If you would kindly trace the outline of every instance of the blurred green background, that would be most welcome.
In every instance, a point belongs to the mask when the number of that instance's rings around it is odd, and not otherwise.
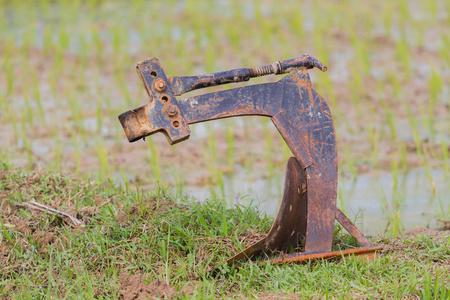
[[[137,184],[147,189],[165,184],[180,195],[202,199],[206,197],[225,198],[230,204],[249,203],[261,205],[268,214],[275,214],[281,193],[285,163],[290,154],[271,122],[263,118],[238,118],[191,126],[191,139],[171,148],[162,134],[149,137],[146,142],[129,144],[117,119],[120,113],[147,103],[148,99],[134,69],[137,62],[155,56],[160,60],[167,76],[194,75],[241,67],[253,67],[299,56],[308,53],[328,65],[329,72],[310,71],[314,87],[328,102],[334,115],[337,136],[340,172],[339,205],[356,219],[365,232],[391,232],[394,236],[415,225],[439,226],[436,220],[450,220],[450,176],[449,147],[450,143],[449,82],[450,44],[449,27],[450,1],[444,1],[271,1],[37,1],[3,1],[0,5],[0,159],[22,168],[59,170],[77,176],[90,176],[101,180],[109,178],[131,189]],[[270,76],[250,81],[196,92],[200,93],[250,84],[280,80],[280,76]]]

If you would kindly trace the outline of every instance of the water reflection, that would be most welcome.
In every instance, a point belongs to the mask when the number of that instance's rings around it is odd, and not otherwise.
[[[397,177],[397,187],[393,186],[394,179],[392,173],[359,175],[355,180],[350,180],[343,176],[339,179],[338,204],[365,234],[378,234],[384,232],[391,221],[388,215],[398,215],[401,223],[401,230],[406,231],[417,226],[423,226],[433,228],[438,228],[438,219],[442,218],[442,214],[449,210],[450,184],[443,171],[439,170],[432,170],[431,174],[435,185],[436,192],[434,194],[424,169],[414,169],[407,173]],[[248,180],[245,170],[241,167],[233,177],[225,177],[223,190],[219,187],[184,186],[181,192],[199,200],[214,197],[225,198],[231,207],[237,204],[248,205],[257,205],[263,213],[274,216],[277,212],[281,198],[285,175],[279,171],[276,178]]]

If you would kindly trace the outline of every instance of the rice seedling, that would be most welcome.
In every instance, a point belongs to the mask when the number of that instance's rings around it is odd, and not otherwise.
[[[234,151],[234,126],[230,125],[229,125],[226,130],[227,151],[228,171],[229,173],[233,173],[234,165],[234,156],[235,158]]]
[[[43,36],[42,50],[45,56],[51,55],[50,54],[52,49],[54,35],[53,28],[52,29],[51,25],[47,25],[44,27]]]
[[[32,19],[23,30],[22,37],[22,43],[21,47],[24,52],[22,53],[26,56],[25,57],[29,56],[31,48],[35,46],[35,39],[36,35],[35,33],[36,27],[36,23]]]
[[[339,111],[339,106],[336,98],[335,89],[333,82],[330,77],[329,73],[324,73],[326,74],[322,74],[320,82],[315,83],[316,86],[317,84],[317,90],[324,91],[324,98],[329,102],[333,112],[335,116],[342,113],[343,112]]]
[[[437,193],[436,192],[436,187],[435,182],[431,174],[431,170],[430,159],[429,150],[427,150],[427,145],[425,144],[422,146],[424,147],[423,151],[423,155],[420,156],[424,169],[426,176],[430,184],[432,191],[433,194]]]
[[[61,96],[58,93],[58,75],[59,77],[58,71],[57,73],[53,68],[49,74],[47,81],[48,80],[53,99],[59,99],[57,98]]]
[[[231,44],[234,51],[239,51],[240,43],[240,31],[241,31],[238,26],[233,26],[235,25],[230,23],[227,27],[227,36]],[[242,24],[243,22],[242,6],[238,4],[239,3],[233,1],[232,5],[230,7],[234,16],[233,17],[235,24]],[[270,44],[267,46],[270,48]]]
[[[410,127],[412,133],[416,148],[416,152],[417,156],[421,157],[422,141],[418,127],[416,116],[411,112],[411,108],[407,106],[406,109],[407,109],[408,119]]]
[[[386,122],[389,128],[390,132],[390,136],[393,141],[397,140],[397,126],[395,116],[397,115],[392,111],[391,106],[384,101],[380,99],[380,103],[382,107],[384,110],[384,115],[386,119]]]
[[[12,63],[3,63],[3,67],[6,73],[6,93],[7,95],[11,95],[14,89],[14,79],[15,81],[14,67]]]
[[[33,126],[35,122],[34,121],[34,115],[35,115],[33,107],[32,107],[28,92],[25,92],[24,94],[25,110],[22,111],[21,117],[23,121]]]
[[[205,70],[207,73],[211,73],[217,70],[216,61],[216,55],[214,47],[211,43],[210,45],[207,46],[205,50],[204,60],[205,64]]]
[[[12,109],[9,105],[9,109],[5,111],[7,112],[6,116],[10,117],[5,119],[12,124],[13,132],[13,140],[14,140],[13,144],[16,145],[20,139],[20,134],[18,126],[19,123],[21,123],[21,119],[14,113],[10,113],[12,112]]]
[[[133,104],[133,100],[130,94],[130,92],[126,81],[122,78],[118,83],[119,88],[122,95],[126,102],[127,106],[131,107]]]
[[[338,206],[341,211],[345,214],[346,214],[345,206],[344,203],[344,199],[343,195],[345,194],[342,187],[339,187],[337,195],[338,201]],[[340,181],[342,181],[341,179]]]
[[[178,168],[177,167],[174,163],[171,163],[170,167],[171,173],[175,182],[175,184],[170,186],[172,186],[172,193],[173,193],[177,196],[175,197],[182,199],[182,198],[186,198],[187,193],[186,190],[186,185],[184,181],[184,179],[180,173]]]
[[[385,215],[388,221],[384,234],[388,234],[389,236],[396,237],[400,234],[403,229],[403,224],[401,220],[399,208],[399,202],[397,196],[394,196],[394,192],[393,194],[392,205],[387,201],[385,193],[383,189],[381,189],[382,197],[381,199],[382,203],[382,208]]]
[[[379,161],[379,149],[380,131],[379,127],[375,126],[376,125],[372,125],[370,126],[369,137],[369,142],[371,143],[372,153],[372,160],[373,170],[377,170],[378,165]]]
[[[103,43],[100,33],[100,30],[98,26],[92,26],[91,31],[91,33],[94,46],[95,44],[94,52],[97,56],[95,58],[101,68],[105,67],[104,66]]]
[[[28,166],[32,166],[33,164],[33,154],[31,142],[28,136],[26,120],[25,118],[21,118],[21,141],[23,149],[24,149],[27,156]]]
[[[151,138],[149,138],[147,144],[148,142],[149,155],[147,156],[147,160],[148,160],[150,164],[152,169],[153,175],[156,179],[156,180],[160,181],[161,179],[160,159],[160,154]]]
[[[449,164],[444,163],[449,161],[449,148],[446,140],[444,136],[441,136],[441,142],[442,156],[443,166],[445,173],[447,177],[450,175],[450,168]]]
[[[111,177],[111,172],[109,160],[109,154],[108,150],[105,145],[105,143],[103,139],[97,139],[95,142],[95,153],[99,161],[100,167],[98,170],[98,177],[101,178],[105,179]]]
[[[101,133],[102,125],[103,113],[102,106],[102,102],[101,100],[97,100],[96,107],[96,130],[97,134],[99,134]]]
[[[218,186],[220,190],[221,194],[220,194],[222,199],[225,199],[226,195],[225,187],[224,176],[223,172],[219,169],[217,169],[216,174],[217,172],[216,176],[218,184]],[[216,196],[215,198],[220,198]]]
[[[400,26],[402,30],[407,24],[406,25],[407,22],[410,18],[409,6],[409,2],[407,1],[402,1],[397,1],[396,4],[396,9]]]
[[[344,157],[345,161],[345,167],[346,168],[342,167],[340,168],[345,171],[350,173],[351,177],[351,181],[355,181],[358,173],[357,170],[357,158],[353,155],[355,155],[349,145],[345,145],[343,149],[342,149],[340,153],[341,157]]]
[[[400,38],[396,41],[395,46],[396,55],[396,59],[402,63],[403,68],[405,76],[405,80],[409,80],[411,76],[411,68],[410,64],[411,58],[410,60],[409,46],[406,39],[406,35],[404,31],[405,30],[403,30]]]
[[[437,72],[435,68],[432,68],[431,75],[429,80],[429,84],[430,98],[428,102],[427,113],[428,124],[428,128],[430,135],[431,142],[435,142],[435,130],[434,126],[436,105],[439,103],[439,94],[441,93],[443,86],[442,78]]]
[[[53,135],[55,142],[55,143],[52,148],[52,160],[53,164],[52,169],[58,171],[59,171],[61,167],[62,151],[62,144],[60,139],[59,138],[59,134],[57,126],[56,127],[54,123],[53,126]]]
[[[352,77],[350,85],[350,91],[352,103],[355,108],[357,112],[357,116],[361,116],[361,99],[364,99],[364,89],[365,91],[364,85],[362,79],[362,77],[356,68],[356,67],[352,66]]]
[[[84,129],[82,111],[80,103],[76,98],[76,95],[73,95],[74,91],[70,90],[71,91],[67,91],[67,101],[66,99],[69,108],[71,119],[74,125],[78,130],[83,131]]]
[[[391,161],[390,168],[392,176],[392,181],[391,186],[392,184],[393,191],[398,191],[399,189],[398,179],[399,175],[399,163],[397,155],[396,156],[397,153],[391,155]]]
[[[405,143],[401,141],[399,141],[398,144],[398,154],[400,162],[401,168],[402,173],[405,174],[407,173],[408,169],[407,155],[407,151]]]
[[[421,22],[417,22],[416,26],[414,28],[415,32],[416,46],[419,47],[423,47],[425,46],[424,35],[425,37],[425,32],[424,28],[427,27]]]
[[[389,83],[389,84],[392,88],[393,98],[396,102],[400,102],[405,100],[407,99],[404,99],[402,90],[401,86],[401,82],[396,72],[392,72],[390,71],[388,72],[387,73],[387,79]],[[379,92],[382,91],[383,87],[379,84],[378,87]]]
[[[76,131],[76,130],[69,126],[68,125],[68,130],[70,133],[72,141],[74,153],[75,167],[75,171],[74,169],[75,174],[79,174],[81,162],[80,143],[80,138]]]
[[[450,62],[450,55],[448,51],[450,44],[450,38],[445,34],[443,32],[440,40],[442,41],[441,45],[438,49],[439,58],[445,63],[448,65]]]
[[[33,72],[32,73],[32,82],[33,80],[32,88],[33,94],[32,92],[34,102],[36,103],[38,113],[37,114],[39,119],[42,124],[46,124],[45,115],[45,110],[44,110],[41,98],[40,89],[40,83],[37,72],[35,71]]]
[[[358,61],[360,62],[356,64],[361,68],[358,73],[363,75],[365,76],[369,75],[371,65],[370,56],[366,54],[370,51],[366,48],[367,42],[362,38],[358,37],[355,30],[351,30],[350,33],[350,39],[355,52],[356,52],[356,56]]]
[[[322,37],[324,34],[324,30],[326,30],[327,29],[322,26],[318,26],[314,28],[313,40],[313,44],[315,52],[318,57],[320,57],[320,60],[325,62],[329,61],[329,50],[327,46],[323,43],[323,39]]]
[[[439,9],[438,8],[438,2],[434,1],[422,1],[422,5],[427,9],[431,18],[432,19],[436,18],[437,13]]]

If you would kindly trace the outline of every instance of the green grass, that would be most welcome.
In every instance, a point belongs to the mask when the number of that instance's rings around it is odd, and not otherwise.
[[[394,298],[423,297],[429,299],[446,299],[450,296],[448,263],[450,256],[450,237],[439,240],[423,236],[412,237],[401,240],[385,240],[387,249],[374,261],[363,263],[351,257],[335,261],[320,261],[303,265],[288,265],[276,266],[248,262],[235,270],[222,263],[229,257],[249,244],[252,236],[267,232],[273,219],[261,215],[255,208],[238,206],[228,209],[223,201],[210,200],[203,203],[187,202],[181,198],[175,198],[158,188],[149,193],[139,189],[129,193],[107,181],[102,183],[90,180],[77,181],[56,174],[28,173],[12,169],[3,163],[0,182],[1,192],[0,252],[9,254],[1,257],[0,290],[1,297],[31,299],[52,297],[57,298],[99,298],[118,299],[120,293],[125,291],[124,279],[140,273],[145,280],[144,285],[160,281],[170,286],[180,298],[258,297],[269,292],[282,299],[294,296],[328,298]],[[47,205],[57,205],[60,210],[72,211],[87,224],[84,229],[71,227],[69,223],[55,216],[13,206],[32,199]],[[353,242],[345,235],[338,233],[335,241],[338,246]],[[52,235],[48,243],[38,237],[40,233]],[[217,266],[219,271],[214,276],[210,271]]]
[[[167,76],[192,75],[241,67],[252,67],[309,53],[329,66],[327,73],[310,70],[314,88],[323,95],[333,112],[338,145],[340,178],[349,177],[355,184],[365,168],[379,176],[392,176],[393,193],[388,197],[377,197],[390,223],[387,233],[398,236],[402,231],[403,207],[409,205],[404,195],[408,188],[397,181],[414,168],[419,168],[425,173],[430,196],[440,200],[434,213],[445,221],[450,218],[448,188],[440,186],[434,171],[442,169],[446,181],[450,178],[448,131],[450,127],[448,89],[448,75],[450,39],[447,34],[450,6],[447,1],[367,1],[321,2],[316,5],[299,6],[298,1],[288,0],[282,3],[254,0],[243,6],[240,2],[188,1],[182,5],[175,1],[157,1],[109,2],[100,0],[60,1],[0,0],[0,158],[31,170],[44,165],[49,170],[74,173],[81,177],[92,176],[101,181],[116,176],[128,192],[139,181],[146,186],[166,185],[161,179],[174,178],[173,185],[188,192],[187,177],[197,176],[192,167],[208,171],[211,196],[227,199],[235,197],[233,186],[227,191],[225,181],[243,168],[249,181],[265,177],[269,186],[275,181],[281,195],[281,179],[286,159],[292,155],[273,127],[254,118],[244,119],[242,128],[237,123],[207,129],[207,137],[185,142],[194,143],[203,159],[196,157],[194,165],[190,155],[174,161],[157,138],[149,137],[149,143],[128,144],[116,116],[125,111],[146,104],[149,100],[134,71],[135,63],[154,55],[159,58]],[[342,272],[343,263],[323,264],[330,269],[328,288],[315,281],[325,272],[307,275],[304,267],[249,267],[250,271],[224,271],[226,276],[216,282],[206,278],[204,265],[212,256],[199,263],[198,252],[188,254],[189,266],[194,265],[195,275],[178,271],[182,259],[170,260],[166,253],[177,253],[173,245],[179,236],[175,228],[164,229],[165,236],[156,241],[139,239],[133,234],[146,232],[135,221],[124,234],[122,247],[131,253],[140,243],[149,242],[158,254],[156,270],[147,260],[146,269],[140,270],[136,262],[130,272],[145,271],[150,282],[158,278],[175,286],[178,290],[190,280],[198,282],[197,291],[200,297],[240,294],[252,297],[264,292],[277,291],[284,293],[299,292],[293,286],[302,286],[306,298],[312,295],[329,295],[333,297],[352,297],[349,286],[364,290],[363,285],[343,278],[333,279],[333,271]],[[122,267],[116,267],[118,254],[107,251],[100,281],[88,282],[95,273],[82,252],[98,251],[115,245],[99,228],[105,224],[108,231],[114,227],[113,216],[138,199],[135,194],[128,194],[120,201],[113,201],[100,211],[93,227],[79,237],[64,226],[57,227],[72,240],[66,264],[79,260],[82,267],[62,269],[62,251],[33,263],[31,276],[22,270],[16,278],[21,285],[35,287],[34,291],[13,289],[17,297],[28,298],[45,297],[65,284],[68,295],[115,295]],[[400,274],[412,271],[409,267],[397,265],[390,271],[399,284],[391,289],[377,283],[371,289],[381,295],[435,297],[441,290],[442,276],[425,266],[416,288],[406,285]],[[213,226],[215,233],[210,238],[228,236],[231,248],[240,246],[234,224],[224,222],[229,211],[218,216],[221,221]],[[29,240],[36,249],[30,252],[22,251],[25,266],[40,255],[34,241]],[[76,197],[75,208],[91,205],[89,196]],[[42,144],[42,138],[50,149],[47,154],[37,155],[35,146]],[[274,81],[282,78],[273,76],[256,79],[242,85]],[[17,191],[15,197],[29,199],[33,191]],[[349,193],[341,189],[338,194],[342,208]],[[172,148],[177,157],[185,153],[184,144]],[[297,273],[309,287],[289,278]],[[2,227],[13,239],[19,236],[9,227]],[[226,210],[224,204],[212,204],[221,212]],[[60,194],[52,190],[47,190],[49,199]],[[216,261],[224,260],[230,253],[221,253]],[[147,199],[161,189],[147,191]],[[100,230],[97,237],[92,237],[94,227]],[[107,187],[119,195],[123,190]],[[267,280],[266,268],[274,279]],[[231,88],[236,85],[228,85],[214,90]],[[206,233],[195,232],[196,238]],[[193,128],[192,138],[198,133]],[[314,270],[323,268],[319,263]]]

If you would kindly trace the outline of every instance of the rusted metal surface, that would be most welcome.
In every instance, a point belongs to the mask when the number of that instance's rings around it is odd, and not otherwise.
[[[358,256],[364,256],[364,261],[368,261],[373,260],[376,256],[376,251],[382,250],[384,248],[381,246],[372,246],[370,247],[364,247],[352,249],[343,250],[339,251],[333,251],[310,254],[301,253],[297,253],[282,255],[278,257],[267,259],[261,259],[260,263],[265,263],[269,260],[271,264],[300,263],[298,264],[306,263],[313,260],[324,259],[332,259],[339,258],[351,255]]]
[[[342,212],[336,208],[337,188],[337,158],[335,134],[331,111],[322,97],[313,89],[307,70],[316,67],[323,71],[327,71],[327,67],[312,57],[306,55],[299,58],[276,62],[270,65],[253,68],[243,68],[203,75],[167,78],[158,60],[155,57],[137,64],[137,72],[142,81],[150,99],[150,103],[120,115],[119,119],[130,143],[157,132],[163,132],[171,145],[189,138],[190,133],[189,124],[236,116],[258,115],[270,118],[295,156],[288,160],[283,198],[275,222],[265,238],[232,257],[228,262],[233,263],[242,259],[256,257],[262,253],[269,254],[275,251],[286,251],[302,245],[304,250],[298,257],[327,257],[332,254],[331,250],[335,219],[362,245],[361,254],[368,249],[374,249],[370,243]],[[188,98],[174,98],[184,93],[201,88],[234,82],[246,81],[253,77],[289,73],[276,83],[267,83],[211,93]],[[290,261],[291,256],[287,255],[286,262]]]
[[[273,64],[269,65],[252,68],[242,68],[208,74],[197,76],[172,77],[169,80],[174,91],[175,95],[181,95],[190,91],[201,88],[236,82],[248,81],[250,78],[273,74],[283,74],[288,73],[292,70],[302,68],[312,68],[316,67],[323,71],[327,70],[326,66],[314,58],[313,58],[308,55],[305,56],[288,60],[275,62]]]

